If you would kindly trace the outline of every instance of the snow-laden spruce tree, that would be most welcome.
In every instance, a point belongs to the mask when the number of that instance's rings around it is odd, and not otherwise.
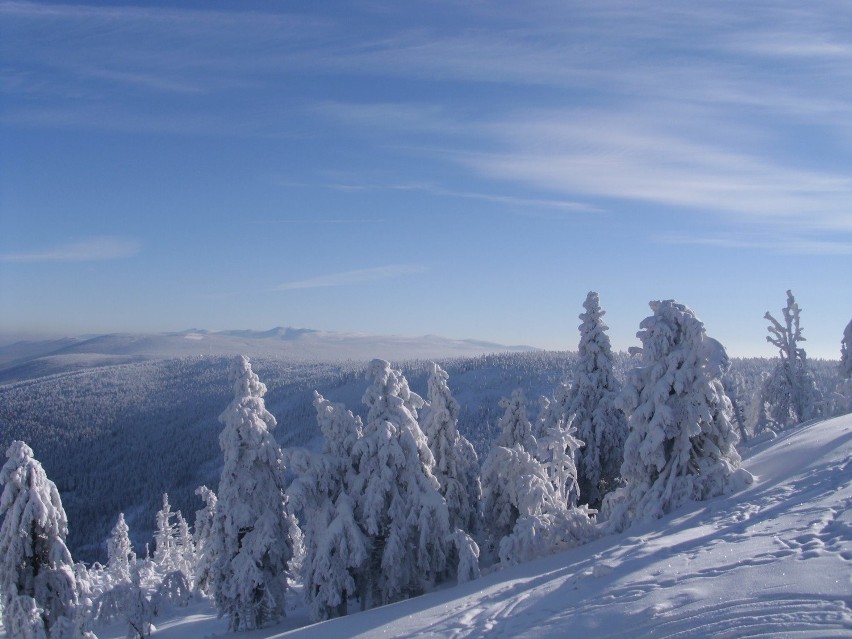
[[[284,468],[281,452],[270,431],[276,424],[275,418],[266,410],[263,398],[267,388],[252,371],[249,360],[239,355],[231,364],[230,375],[234,390],[234,398],[219,418],[224,425],[219,441],[224,457],[224,465],[217,494],[217,508],[210,545],[214,561],[210,574],[219,614],[228,617],[231,631],[255,629],[272,623],[285,614],[285,596],[290,569],[288,565],[301,541],[295,518],[288,511],[284,483]]]
[[[131,568],[136,560],[136,556],[132,548],[129,537],[129,529],[124,517],[124,513],[120,513],[116,524],[107,543],[107,554],[108,558],[107,571],[113,583],[120,583],[129,582],[131,577]]]
[[[525,561],[585,542],[594,536],[594,525],[585,507],[577,508],[568,506],[564,495],[557,491],[547,466],[517,444],[512,449],[499,446],[493,447],[484,463],[482,474],[484,503],[483,508],[484,527],[487,535],[487,550],[492,560],[495,553],[503,564],[513,564]],[[566,467],[573,469],[573,463],[563,452],[562,459],[566,459]],[[575,477],[562,476],[566,484],[574,481]],[[563,451],[568,448],[564,441],[559,441],[558,446],[566,445]]]
[[[7,460],[0,471],[0,483],[3,487],[0,503],[0,515],[3,519],[0,529],[0,593],[2,597],[3,623],[9,637],[43,638],[66,637],[70,639],[74,633],[74,619],[78,600],[71,556],[65,543],[68,530],[67,519],[57,488],[47,477],[40,463],[34,458],[32,449],[22,441],[13,441],[7,451]]]
[[[586,444],[576,456],[580,500],[594,508],[599,508],[604,494],[615,487],[619,477],[624,445],[627,435],[627,424],[623,413],[615,407],[615,399],[621,387],[613,372],[613,357],[609,338],[605,331],[609,328],[602,320],[605,312],[601,309],[597,292],[589,292],[583,305],[585,312],[581,314],[580,339],[574,381],[570,388],[570,396],[565,423],[577,428],[576,437]]]
[[[435,461],[434,474],[440,486],[440,491],[448,505],[451,530],[460,529],[469,533],[477,530],[478,508],[481,493],[478,458],[472,444],[458,430],[459,405],[453,396],[448,384],[449,374],[437,364],[432,362],[428,385],[427,404],[423,411],[421,425]]]
[[[728,358],[721,344],[706,335],[704,325],[689,308],[672,300],[649,302],[653,314],[642,321],[637,335],[642,343],[641,349],[631,349],[642,354],[641,365],[630,372],[617,402],[629,417],[630,432],[625,445],[625,458],[620,472],[627,485],[606,497],[602,510],[608,514],[610,530],[622,530],[633,522],[659,518],[689,500],[701,500],[729,492],[752,480],[745,470],[739,470],[740,458],[735,447],[738,437],[732,422],[732,409],[720,380],[728,365]]]
[[[154,535],[155,546],[153,557],[155,563],[162,574],[169,573],[177,568],[178,560],[176,543],[177,533],[176,524],[171,521],[176,515],[171,509],[168,493],[164,493],[162,499],[162,508],[156,513],[156,520],[157,528]]]
[[[852,379],[852,319],[845,328],[843,337],[841,343],[841,356],[839,366],[841,379]]]
[[[576,506],[581,493],[578,481],[578,473],[575,461],[579,455],[583,442],[576,438],[576,429],[572,424],[567,426],[560,422],[541,434],[538,444],[537,458],[545,468],[558,500],[567,506]]]
[[[213,553],[212,535],[217,507],[217,498],[215,493],[206,486],[200,486],[194,492],[204,501],[204,507],[196,511],[193,537],[196,549],[196,566],[194,587],[203,593],[210,594],[212,584],[210,583],[211,569],[214,564]]]
[[[497,556],[502,563],[517,563],[583,542],[593,535],[593,524],[586,509],[571,507],[569,493],[576,490],[576,469],[572,457],[580,444],[560,419],[543,433],[541,442],[523,435],[524,429],[518,429],[518,415],[525,415],[523,395],[516,391],[511,401],[502,401],[507,413],[501,421],[502,430],[495,445],[491,449],[482,468],[482,518],[487,557],[493,560]],[[515,435],[520,430],[522,440],[533,446],[532,450],[527,450]],[[511,448],[498,442],[512,442]]]
[[[189,583],[194,583],[197,563],[196,548],[192,533],[188,523],[182,515],[181,511],[177,511],[176,516],[174,548],[175,564],[175,570],[180,571]]]
[[[833,411],[834,415],[840,415],[852,412],[852,319],[845,328],[841,346],[841,356],[838,371],[838,380],[834,394]]]
[[[773,426],[778,429],[810,419],[820,414],[822,399],[814,378],[808,366],[805,349],[799,347],[800,342],[805,341],[800,324],[800,309],[793,296],[792,291],[787,290],[787,305],[782,311],[784,324],[776,320],[768,311],[763,318],[770,321],[768,341],[779,349],[780,360],[770,375],[762,390],[762,400],[766,405]]]
[[[298,475],[288,489],[292,508],[300,514],[305,546],[305,555],[302,565],[302,577],[305,597],[315,621],[348,614],[348,600],[358,594],[357,580],[364,569],[367,556],[366,538],[357,524],[351,492],[354,474],[352,451],[355,444],[362,436],[362,420],[340,404],[331,402],[315,391],[313,404],[317,412],[317,421],[324,438],[322,451],[317,454],[291,454],[291,467]]]
[[[352,455],[354,471],[353,486],[360,526],[368,536],[368,560],[360,582],[362,607],[388,603],[421,593],[448,573],[447,558],[452,543],[447,504],[439,492],[439,484],[432,472],[434,460],[416,417],[416,411],[424,402],[410,390],[404,376],[384,360],[373,360],[367,368],[368,379],[374,380],[362,398],[369,410],[363,436],[354,445]]]
[[[537,442],[532,432],[532,425],[528,417],[526,407],[526,397],[519,387],[512,392],[510,398],[501,399],[499,406],[505,410],[504,414],[499,424],[500,431],[496,445],[512,449],[515,445],[519,445],[524,449],[532,452],[537,449]]]
[[[538,478],[549,482],[546,469],[533,455],[538,452],[538,444],[531,432],[531,424],[526,414],[525,399],[522,391],[516,388],[510,399],[502,398],[499,406],[504,409],[504,414],[499,423],[500,432],[483,465],[481,475],[483,536],[486,541],[486,549],[489,555],[495,552],[502,538],[510,534],[521,513],[518,508],[516,481],[508,472],[508,468],[519,469],[522,477],[526,478],[531,493],[543,495],[546,499],[554,492],[534,488]],[[547,428],[544,422],[540,428]]]

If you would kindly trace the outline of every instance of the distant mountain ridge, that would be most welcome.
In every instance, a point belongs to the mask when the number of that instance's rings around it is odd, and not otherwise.
[[[208,355],[224,356],[240,354],[316,362],[366,361],[378,357],[393,361],[466,357],[501,352],[532,352],[540,349],[523,345],[506,345],[471,339],[456,340],[432,335],[414,337],[393,335],[386,336],[324,331],[304,328],[276,327],[265,331],[245,330],[212,331],[196,328],[177,332],[148,334],[118,333],[36,341],[22,341],[0,347],[0,382],[24,379],[67,370],[76,367]]]

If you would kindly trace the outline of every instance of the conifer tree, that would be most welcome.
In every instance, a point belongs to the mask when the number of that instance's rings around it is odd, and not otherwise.
[[[642,355],[641,365],[630,372],[618,402],[629,418],[630,433],[625,445],[625,458],[620,472],[628,485],[611,494],[604,503],[603,510],[609,514],[609,529],[620,530],[636,521],[658,518],[689,500],[702,500],[728,492],[752,478],[746,471],[738,471],[740,457],[736,450],[737,433],[732,423],[732,409],[720,380],[729,362],[721,344],[707,336],[703,324],[689,308],[672,300],[649,302],[653,314],[642,321],[637,335],[642,343],[641,349],[632,349]]]
[[[197,559],[195,543],[188,523],[180,511],[177,511],[176,516],[174,544],[175,569],[181,572],[189,583],[193,583],[195,575]]]
[[[845,328],[841,346],[841,356],[839,366],[841,379],[852,379],[852,319]]]
[[[449,375],[439,365],[432,363],[428,386],[427,405],[423,412],[421,423],[435,461],[434,473],[439,484],[441,493],[448,505],[451,530],[459,529],[470,533],[476,529],[478,505],[481,492],[479,480],[479,467],[476,453],[472,445],[458,430],[459,405],[453,396],[448,385]]]
[[[352,464],[352,449],[362,435],[362,424],[360,418],[355,416],[342,405],[332,403],[315,391],[314,398],[318,424],[324,436],[322,453],[301,457],[294,455],[290,467],[299,474],[288,490],[294,510],[300,513],[305,540],[305,556],[302,566],[302,574],[305,597],[315,621],[348,614],[348,598],[358,595],[357,580],[367,559],[366,539],[355,520],[354,503],[350,494],[354,471]]]
[[[177,515],[172,512],[168,497],[168,493],[164,493],[162,499],[162,507],[156,516],[155,544],[153,558],[161,573],[165,574],[176,569],[177,565],[176,548],[176,528],[171,519]]]
[[[215,493],[206,486],[200,486],[194,492],[204,501],[204,507],[196,511],[193,537],[196,549],[196,566],[194,587],[204,593],[210,593],[212,584],[210,583],[211,569],[215,562],[213,552],[212,536],[217,507],[217,498]]]
[[[9,637],[70,637],[74,629],[73,621],[78,600],[72,560],[65,543],[68,531],[67,518],[56,486],[47,477],[40,463],[34,458],[32,449],[22,441],[14,441],[7,450],[7,460],[0,471],[0,483],[3,487],[0,503],[0,515],[3,519],[0,529],[0,593],[2,597],[3,623]]]
[[[822,399],[814,378],[808,366],[805,349],[799,347],[800,342],[805,341],[800,324],[800,309],[791,291],[787,290],[787,305],[782,311],[784,323],[780,323],[768,311],[763,317],[771,322],[768,328],[770,334],[765,339],[779,349],[780,361],[772,372],[763,389],[762,399],[768,406],[768,411],[774,426],[779,429],[819,416]]]
[[[841,346],[841,356],[838,371],[838,380],[834,395],[834,402],[833,410],[834,414],[839,415],[852,412],[852,319],[845,328]]]
[[[353,494],[356,500],[360,527],[368,536],[368,558],[361,584],[362,606],[388,603],[421,593],[445,574],[450,543],[449,516],[446,501],[440,496],[439,485],[432,472],[434,460],[416,418],[416,410],[423,406],[422,398],[411,392],[404,377],[383,360],[374,360],[368,367],[367,376],[374,381],[362,399],[369,409],[363,437],[353,447]]]
[[[620,385],[613,372],[613,359],[609,338],[605,332],[608,328],[602,319],[605,313],[600,307],[598,293],[589,292],[583,306],[586,311],[578,317],[582,320],[575,378],[570,390],[570,396],[565,423],[573,425],[577,431],[575,436],[585,444],[576,457],[580,499],[594,508],[599,508],[604,493],[615,487],[623,458],[623,448],[627,433],[627,424],[623,414],[614,405],[615,398],[620,390]]]
[[[499,404],[505,411],[499,425],[500,431],[496,445],[512,449],[516,444],[528,451],[533,452],[537,449],[537,443],[532,431],[532,425],[527,415],[526,404],[526,399],[521,389],[515,389],[512,393],[510,398],[502,398]]]
[[[117,522],[107,543],[107,553],[108,559],[107,570],[114,583],[122,583],[130,581],[132,567],[136,560],[136,556],[132,549],[129,537],[129,528],[125,521],[124,514],[120,512]]]
[[[239,356],[231,363],[230,376],[234,389],[234,398],[218,419],[225,425],[218,441],[224,454],[224,466],[217,494],[218,502],[211,543],[215,562],[211,573],[216,605],[220,614],[228,617],[230,630],[251,630],[269,625],[285,614],[285,596],[290,562],[300,541],[300,534],[294,517],[288,511],[284,483],[284,466],[281,452],[270,431],[276,424],[275,418],[266,410],[263,398],[267,389],[253,372],[247,357]]]

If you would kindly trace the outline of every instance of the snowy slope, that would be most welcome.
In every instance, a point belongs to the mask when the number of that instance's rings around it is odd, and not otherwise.
[[[308,621],[299,609],[275,629],[239,635],[243,637],[481,637],[701,637],[852,637],[852,414],[830,420],[802,426],[752,451],[744,450],[745,467],[757,476],[754,484],[741,493],[686,507],[661,520],[543,559],[492,573],[474,582],[396,604],[319,624],[292,629]],[[190,610],[157,620],[161,639],[229,636],[206,604],[200,602]],[[99,637],[122,637],[121,628],[111,628],[112,633],[99,631]]]

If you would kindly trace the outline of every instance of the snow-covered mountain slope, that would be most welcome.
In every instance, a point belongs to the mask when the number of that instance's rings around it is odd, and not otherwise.
[[[394,361],[431,358],[467,357],[496,352],[524,352],[537,350],[528,346],[510,346],[474,340],[456,340],[431,335],[415,337],[365,335],[278,327],[267,331],[209,331],[193,329],[175,333],[149,334],[113,334],[37,342],[20,342],[0,347],[0,378],[4,381],[20,380],[81,367],[145,360],[200,356],[226,356],[239,355],[273,357],[298,361],[322,362],[367,361],[377,357]]]
[[[544,559],[497,571],[478,580],[407,601],[328,622],[296,628],[308,622],[300,608],[276,628],[241,634],[247,638],[288,637],[519,637],[538,638],[571,636],[611,638],[658,637],[773,637],[852,637],[852,414],[834,419],[799,427],[752,451],[744,449],[745,467],[757,477],[753,485],[737,494],[687,506],[651,525],[644,525]],[[157,620],[161,639],[229,636],[206,603]],[[121,636],[118,628],[114,635],[98,632],[101,637]]]

